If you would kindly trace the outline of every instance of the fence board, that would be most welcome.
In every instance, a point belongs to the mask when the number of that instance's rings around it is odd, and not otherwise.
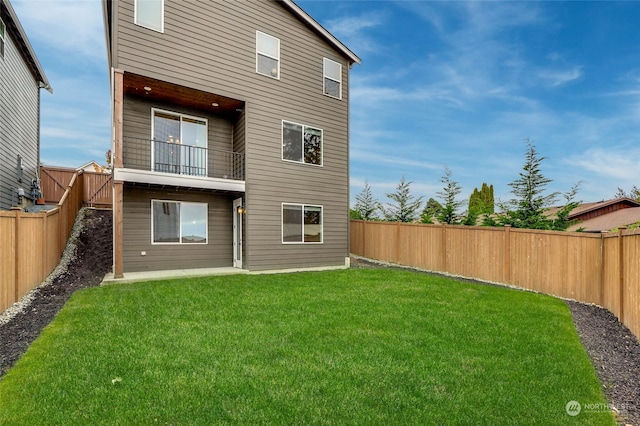
[[[351,251],[355,254],[374,259],[477,279],[508,284],[557,296],[600,305],[610,310],[638,336],[640,336],[640,261],[640,230],[622,232],[618,235],[559,232],[504,228],[454,226],[351,221]]]
[[[15,300],[14,289],[14,285],[4,285],[4,283],[13,283],[15,278],[15,220],[13,212],[0,212],[0,247],[2,247],[2,254],[0,257],[0,284],[0,311],[2,311],[11,305]]]
[[[58,203],[62,198],[69,184],[75,175],[77,179],[81,181],[82,189],[79,195],[82,199],[83,206],[103,208],[112,208],[112,175],[104,173],[90,172],[85,171],[77,172],[73,169],[45,166],[41,166],[40,171],[41,187],[46,203],[51,204]]]
[[[46,276],[57,266],[73,226],[76,215],[82,205],[83,199],[83,180],[78,179],[78,175],[74,174],[69,183],[56,208],[48,212],[32,213],[24,213],[19,210],[13,210],[9,212],[0,212],[0,276],[0,311],[3,311],[45,280]]]

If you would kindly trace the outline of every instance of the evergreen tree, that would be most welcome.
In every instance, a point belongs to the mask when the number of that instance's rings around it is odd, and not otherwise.
[[[501,206],[504,212],[497,219],[497,223],[501,225],[510,225],[516,228],[565,230],[569,226],[568,215],[577,205],[572,200],[576,193],[579,185],[575,185],[567,195],[568,204],[559,211],[560,217],[554,220],[548,217],[545,213],[550,205],[555,202],[558,193],[545,194],[546,187],[552,180],[545,177],[541,171],[541,162],[547,158],[539,156],[532,142],[527,137],[525,141],[527,148],[525,155],[525,163],[519,178],[509,184],[512,193],[515,197],[507,203]]]
[[[434,219],[440,214],[443,208],[439,202],[433,198],[429,198],[420,216],[421,223],[432,224],[434,223]]]
[[[614,198],[629,198],[638,201],[640,201],[640,188],[634,185],[629,193],[625,192],[622,188],[618,187],[615,195]]]
[[[374,198],[369,185],[366,180],[362,191],[355,197],[356,203],[353,210],[358,213],[359,219],[366,220],[377,220],[376,213],[382,208],[379,202]]]
[[[442,201],[442,209],[439,215],[436,216],[441,223],[452,224],[459,224],[460,222],[459,218],[456,212],[463,203],[455,199],[461,193],[462,189],[458,183],[452,179],[452,172],[446,165],[444,173],[440,180],[444,185],[443,190],[438,192],[437,195]]]
[[[396,188],[396,192],[385,194],[392,202],[387,204],[388,208],[384,210],[385,217],[388,221],[411,222],[415,219],[422,202],[422,197],[415,198],[410,192],[410,186],[412,182],[407,182],[404,175]]]
[[[475,216],[476,218],[482,215],[493,214],[495,210],[495,205],[493,191],[493,185],[488,186],[486,183],[482,183],[481,191],[475,188],[469,199],[468,216]]]

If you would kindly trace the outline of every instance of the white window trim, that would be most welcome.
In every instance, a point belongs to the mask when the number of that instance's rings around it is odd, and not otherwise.
[[[318,245],[324,243],[324,209],[323,205],[305,204],[286,202],[281,202],[281,218],[280,222],[281,226],[281,241],[283,245]],[[300,206],[302,209],[302,241],[298,242],[284,242],[284,205]],[[305,207],[315,207],[321,209],[321,215],[320,234],[321,238],[319,242],[304,242],[304,211]]]
[[[287,120],[282,120],[281,127],[281,157],[282,161],[291,163],[317,167],[324,167],[324,131],[322,128],[314,126],[301,124],[293,121]],[[292,124],[294,125],[301,126],[303,129],[302,133],[303,137],[301,142],[304,144],[304,132],[305,128],[310,128],[321,131],[320,158],[320,164],[308,163],[304,162],[304,155],[302,161],[290,160],[284,158],[284,123]],[[304,145],[302,148],[303,154],[304,152]]]
[[[281,40],[278,38],[266,33],[256,30],[256,42],[255,40],[256,46],[256,73],[265,76],[269,77],[273,79],[280,80],[280,66],[281,62],[280,58],[281,54]],[[259,35],[263,35],[277,40],[278,48],[278,57],[274,57],[265,53],[259,52],[258,47],[258,39]],[[274,77],[273,75],[260,72],[258,64],[259,55],[263,55],[277,61],[277,76]]]
[[[338,62],[325,57],[323,60],[323,95],[336,99],[342,100],[342,64]],[[340,80],[336,80],[326,74],[326,64],[327,60],[336,64],[340,67]],[[326,93],[326,86],[325,88],[326,79],[328,79],[339,83],[340,87],[339,96],[337,97],[331,95]]]
[[[208,237],[209,226],[209,222],[208,213],[209,215],[208,203],[196,202],[179,201],[173,200],[151,199],[151,244],[159,246],[174,245],[197,246],[201,246],[208,245],[209,242]],[[206,206],[206,212],[205,218],[206,222],[205,231],[205,242],[201,243],[182,243],[182,224],[180,221],[180,233],[178,242],[154,242],[154,215],[153,206],[154,202],[164,203],[185,204],[198,204]]]
[[[134,0],[134,24],[141,27],[146,28],[153,31],[164,33],[165,10],[165,0],[161,0],[161,21],[160,30],[151,27],[138,22],[138,0]]]
[[[151,130],[150,141],[151,161],[150,168],[153,172],[155,162],[153,145],[155,132],[154,123],[155,113],[157,112],[180,117],[180,145],[182,145],[182,119],[184,118],[202,121],[205,123],[205,147],[207,150],[207,158],[205,162],[205,177],[208,177],[209,150],[208,139],[208,121],[206,118],[188,115],[173,111],[156,108],[151,108]],[[191,175],[186,175],[180,174],[180,176],[189,176]]]

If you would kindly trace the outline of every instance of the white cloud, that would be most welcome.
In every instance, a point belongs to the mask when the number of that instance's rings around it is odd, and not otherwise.
[[[101,4],[101,0],[12,0],[12,4],[32,44],[36,41],[50,49],[60,52],[64,52],[69,61],[81,57],[85,60],[90,59],[103,61],[106,56],[104,29]]]
[[[559,70],[555,70],[551,69],[541,70],[538,74],[538,76],[543,83],[545,85],[553,88],[564,85],[568,83],[579,79],[583,76],[582,67],[580,66],[575,66],[569,69]]]
[[[640,148],[627,149],[629,150],[593,148],[567,158],[567,163],[583,169],[596,178],[593,180],[606,179],[614,179],[619,182],[618,186],[625,186],[638,185],[640,180]]]
[[[374,51],[380,48],[379,44],[375,42],[374,37],[368,33],[368,30],[378,27],[384,23],[384,16],[378,12],[373,13],[367,13],[360,16],[347,16],[329,20],[326,25],[328,30],[356,52],[367,52]]]

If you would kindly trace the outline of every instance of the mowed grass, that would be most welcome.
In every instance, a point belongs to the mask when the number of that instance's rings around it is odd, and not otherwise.
[[[219,277],[109,286],[78,291],[13,369],[0,382],[0,425],[78,424],[175,424],[444,424],[616,424],[611,413],[582,413],[573,418],[564,411],[568,400],[589,404],[606,403],[593,369],[575,331],[569,311],[562,301],[546,296],[410,272],[387,270],[345,270],[331,272]]]

